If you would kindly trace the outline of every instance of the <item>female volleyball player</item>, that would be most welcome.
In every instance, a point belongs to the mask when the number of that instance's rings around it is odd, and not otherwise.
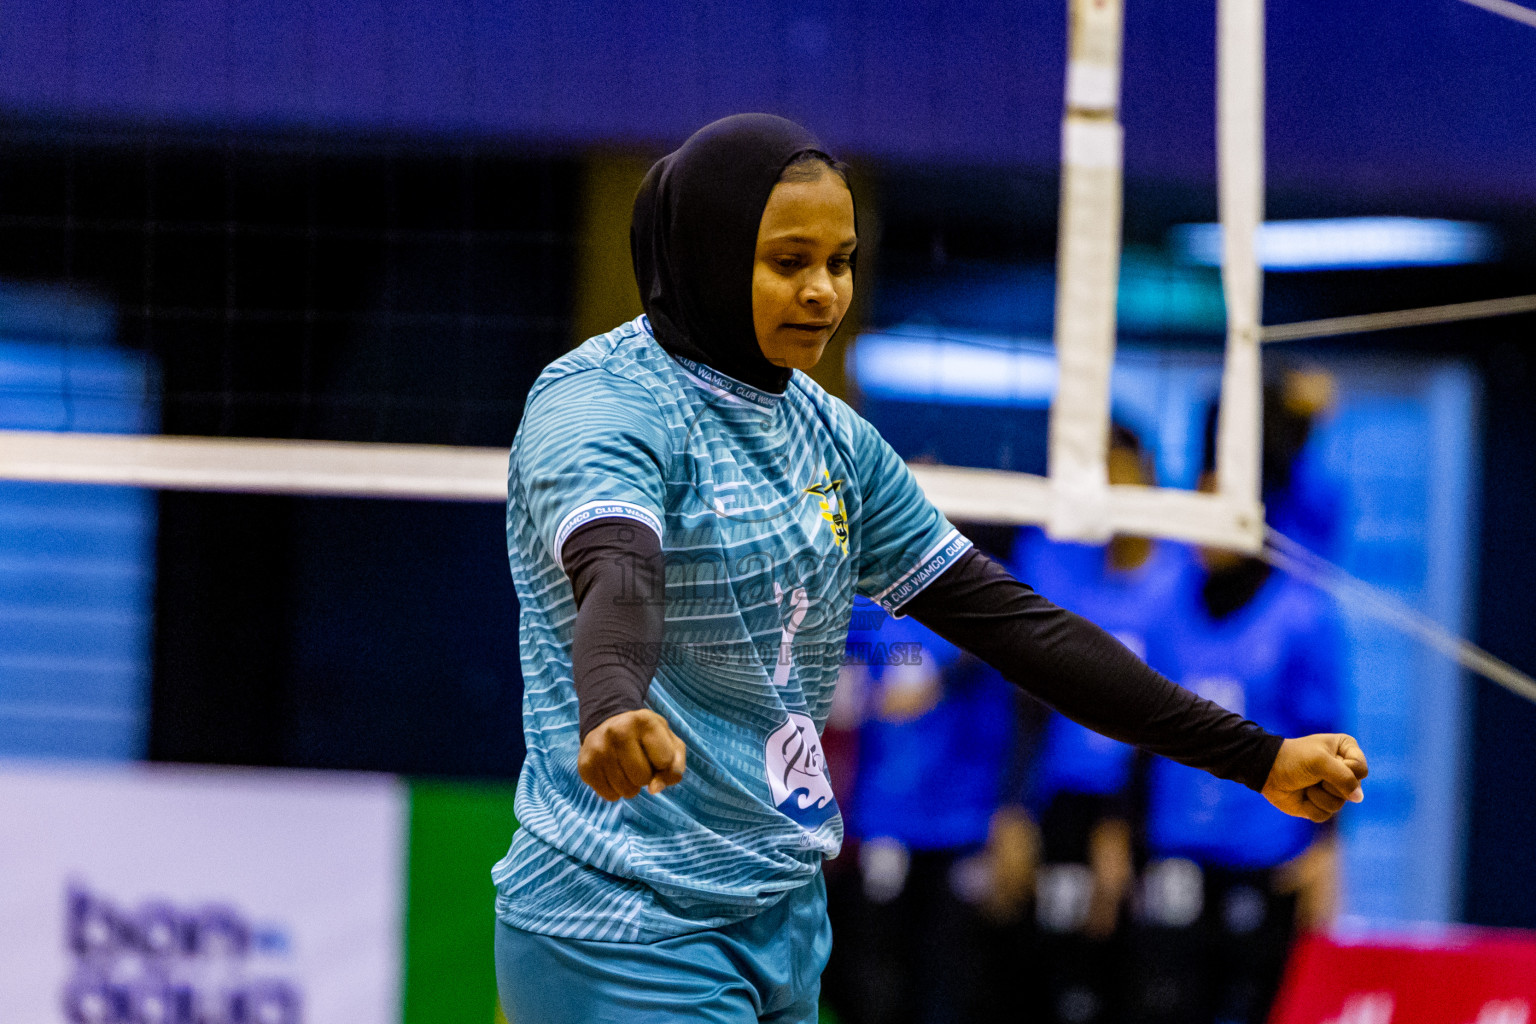
[[[851,303],[857,242],[854,205],[842,169],[802,127],[769,115],[738,115],[707,126],[650,170],[635,201],[631,252],[646,314],[552,362],[534,385],[513,448],[509,473],[508,550],[519,602],[527,754],[516,798],[520,828],[493,874],[498,888],[496,958],[502,1004],[516,1023],[815,1021],[820,973],[831,945],[820,862],[838,852],[843,828],[817,739],[832,698],[855,592],[920,621],[1072,718],[1102,732],[1258,790],[1286,812],[1324,820],[1357,791],[1366,763],[1350,737],[1327,735],[1285,740],[1170,683],[1097,627],[1052,605],[973,548],[927,500],[901,461],[865,421],[806,378]],[[921,795],[938,807],[946,800],[946,765],[921,765]]]

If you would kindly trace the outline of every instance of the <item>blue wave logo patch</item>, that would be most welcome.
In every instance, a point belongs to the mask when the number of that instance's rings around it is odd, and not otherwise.
[[[824,756],[814,722],[806,715],[790,712],[786,722],[770,734],[765,745],[765,763],[767,778],[776,809],[805,828],[814,829],[838,812]]]

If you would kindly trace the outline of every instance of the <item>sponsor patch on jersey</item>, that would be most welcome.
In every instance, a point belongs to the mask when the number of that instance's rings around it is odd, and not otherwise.
[[[766,770],[772,798],[778,810],[805,828],[814,829],[838,812],[819,738],[813,721],[807,715],[790,712],[787,722],[769,735],[765,749]]]

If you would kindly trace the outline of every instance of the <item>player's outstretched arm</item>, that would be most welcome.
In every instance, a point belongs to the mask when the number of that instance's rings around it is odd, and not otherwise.
[[[596,726],[583,739],[578,756],[578,772],[583,781],[605,800],[612,801],[634,797],[643,789],[653,794],[682,780],[686,765],[686,749],[682,740],[673,733],[664,717],[646,708],[617,714]]]
[[[908,601],[902,609],[946,639],[985,660],[1009,679],[1068,717],[1100,733],[1244,785],[1267,796],[1279,809],[1304,816],[1330,816],[1357,787],[1366,765],[1357,744],[1347,737],[1325,736],[1287,740],[1169,681],[1097,626],[1049,602],[974,548]]]
[[[1263,796],[1285,813],[1319,822],[1328,820],[1347,802],[1360,802],[1363,798],[1361,782],[1368,774],[1366,759],[1354,737],[1343,734],[1317,734],[1288,740],[1282,743],[1262,792]]]

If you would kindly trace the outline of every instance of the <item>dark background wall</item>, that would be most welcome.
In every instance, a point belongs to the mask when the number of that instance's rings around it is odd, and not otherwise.
[[[1536,613],[1536,518],[1530,513],[1536,495],[1536,332],[1527,318],[1524,325],[1506,327],[1503,338],[1482,355],[1485,378],[1484,448],[1477,641],[1529,673],[1536,665],[1536,638],[1530,626]],[[1469,922],[1536,927],[1536,863],[1531,856],[1536,828],[1536,706],[1490,684],[1478,683],[1472,724],[1474,764],[1464,913]]]
[[[159,371],[155,400],[166,433],[510,446],[525,394],[539,370],[567,347],[576,251],[578,160],[482,143],[440,145],[330,135],[236,136],[20,121],[0,124],[0,278],[60,282],[111,301],[117,312],[117,342],[147,356]],[[522,760],[515,602],[506,563],[501,509],[479,504],[347,501],[166,491],[159,494],[156,606],[149,754],[156,759],[509,777]]]

